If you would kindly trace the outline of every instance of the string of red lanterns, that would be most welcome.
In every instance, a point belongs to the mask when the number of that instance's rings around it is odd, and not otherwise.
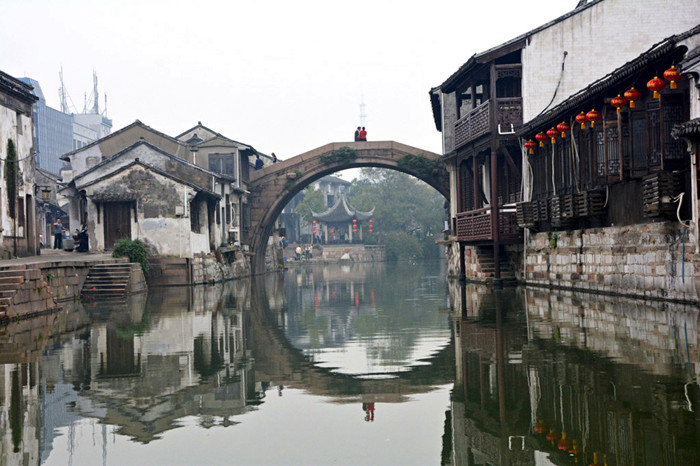
[[[677,82],[682,79],[682,75],[678,71],[674,65],[662,73],[665,80],[656,76],[651,80],[647,82],[647,88],[653,92],[652,97],[657,100],[660,96],[660,92],[666,87],[666,80],[670,83],[669,89],[677,89]],[[623,107],[636,108],[635,102],[642,98],[642,93],[633,86],[622,94],[619,94],[611,99],[611,105],[615,108],[617,113],[621,113]],[[549,138],[552,144],[556,144],[556,137],[560,136],[565,139],[566,133],[572,129],[565,121],[551,128],[545,132],[540,132],[535,135],[535,139],[539,142],[539,147],[544,147],[544,142]],[[586,122],[590,123],[592,129],[597,121],[602,120],[602,114],[594,109],[586,113],[582,111],[575,116],[575,121],[580,124],[582,130],[586,129]],[[534,154],[534,150],[537,145],[531,138],[524,145],[528,150],[528,154]]]

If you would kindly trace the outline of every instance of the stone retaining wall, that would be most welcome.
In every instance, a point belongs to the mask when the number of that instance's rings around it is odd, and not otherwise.
[[[527,244],[526,257],[526,280],[528,284],[578,289],[594,292],[599,292],[692,302],[698,302],[696,279],[700,274],[696,271],[694,245],[697,241],[689,229],[682,240],[682,226],[676,222],[661,222],[641,225],[614,227],[532,234]]]

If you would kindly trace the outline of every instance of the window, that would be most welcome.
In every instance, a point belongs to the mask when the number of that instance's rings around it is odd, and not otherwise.
[[[229,175],[234,175],[234,171],[233,154],[209,154],[209,170],[217,173]]]
[[[189,206],[190,210],[190,215],[191,231],[195,233],[201,233],[200,220],[199,203],[197,202],[195,197]]]

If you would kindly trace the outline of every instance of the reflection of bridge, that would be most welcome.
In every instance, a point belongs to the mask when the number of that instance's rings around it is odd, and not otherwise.
[[[297,348],[290,343],[283,331],[275,322],[262,277],[258,277],[254,284],[251,297],[251,310],[249,327],[255,364],[256,380],[270,380],[287,385],[302,388],[316,395],[342,397],[359,397],[376,401],[395,402],[404,400],[407,395],[429,392],[436,386],[454,383],[454,344],[449,344],[423,364],[414,367],[408,371],[389,375],[393,378],[379,379],[364,379],[349,375],[333,372],[329,369],[316,366]]]
[[[250,178],[250,236],[251,246],[255,254],[252,266],[254,273],[261,273],[264,269],[265,248],[269,237],[273,233],[274,223],[285,206],[298,192],[314,181],[332,173],[350,168],[371,167],[394,169],[411,175],[429,184],[449,199],[449,180],[440,155],[392,141],[362,142],[331,143],[251,173]]]

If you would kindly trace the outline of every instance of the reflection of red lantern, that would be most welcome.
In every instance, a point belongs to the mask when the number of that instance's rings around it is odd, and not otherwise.
[[[535,424],[534,430],[537,434],[541,434],[545,432],[545,425],[543,420],[539,420],[536,425]]]
[[[577,440],[573,440],[571,449],[568,452],[572,455],[576,455],[580,453],[580,451],[578,447]]]
[[[648,81],[647,86],[649,90],[653,91],[653,98],[658,99],[660,96],[659,92],[664,89],[666,85],[665,81],[655,76],[653,80]]]
[[[561,137],[564,138],[566,137],[566,132],[569,132],[571,128],[569,124],[563,121],[563,122],[557,125],[556,129],[560,132],[561,132]]]
[[[676,89],[677,87],[676,82],[682,78],[681,74],[676,70],[675,66],[671,66],[671,68],[667,69],[664,73],[664,78],[668,81],[670,81],[670,89]]]
[[[630,109],[631,108],[635,108],[635,101],[639,100],[642,97],[641,92],[632,87],[632,88],[626,91],[623,95],[629,102]]]
[[[593,463],[592,463],[588,466],[604,466],[598,462],[598,454],[599,453],[595,452],[593,454]]]
[[[581,129],[585,129],[586,127],[585,125],[587,121],[586,115],[583,111],[575,117],[576,122],[580,123],[581,125]]]
[[[557,433],[555,433],[551,428],[545,438],[549,441],[554,442],[559,438]]]
[[[616,108],[617,113],[620,113],[622,108],[626,106],[627,102],[627,100],[619,94],[617,96],[611,99],[611,105]]]
[[[544,133],[545,132],[538,132],[535,137],[539,142],[539,147],[544,147],[544,141],[546,141],[547,137]]]
[[[551,129],[546,132],[547,136],[551,138],[551,143],[554,144],[556,143],[556,137],[558,137],[560,133],[553,127]]]
[[[531,139],[525,143],[525,147],[528,149],[529,153],[530,154],[534,154],[534,148],[538,147],[537,146],[537,143],[536,143]]]
[[[602,114],[594,109],[590,110],[587,114],[586,112],[586,117],[587,121],[591,122],[591,128],[593,128],[595,122],[601,120],[602,116]]]
[[[558,449],[563,451],[567,451],[571,448],[571,444],[570,440],[567,439],[567,436],[566,432],[562,432],[561,438],[558,443]]]

